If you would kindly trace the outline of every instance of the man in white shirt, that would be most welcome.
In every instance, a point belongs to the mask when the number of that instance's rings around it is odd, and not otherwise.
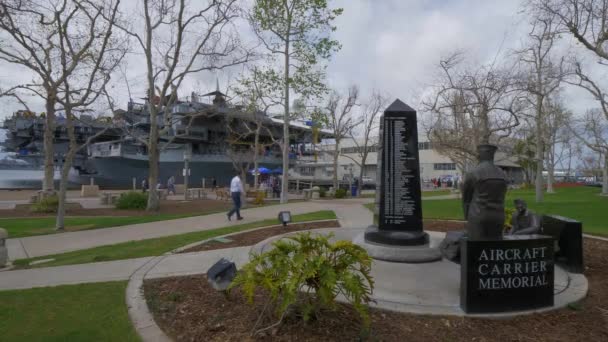
[[[227,214],[228,220],[230,221],[233,214],[236,213],[237,215],[237,220],[241,220],[244,218],[240,216],[241,200],[241,193],[244,192],[242,183],[239,176],[237,172],[231,181],[230,186],[231,195],[233,203],[233,207]]]

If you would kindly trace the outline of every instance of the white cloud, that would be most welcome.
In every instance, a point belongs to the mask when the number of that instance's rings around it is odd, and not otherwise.
[[[465,50],[474,61],[484,63],[492,60],[499,50],[506,52],[520,45],[528,31],[527,22],[521,12],[521,1],[455,0],[336,0],[331,5],[344,8],[344,14],[337,19],[335,36],[344,47],[331,60],[328,67],[328,81],[332,87],[344,90],[351,84],[360,85],[363,97],[373,89],[384,91],[416,107],[416,99],[433,80],[439,58],[448,52],[457,49]],[[206,91],[215,88],[215,78],[219,76],[222,89],[237,77],[240,67],[216,73],[203,73],[190,78],[180,90],[180,95],[188,95],[192,90]],[[141,56],[134,53],[128,58],[127,75],[132,96],[136,100],[144,96],[145,80],[145,71]],[[0,63],[0,88],[29,80],[32,76],[20,69]],[[580,110],[595,106],[591,98],[579,90],[565,87],[566,104]],[[120,105],[125,107],[129,97],[126,82],[119,77],[111,90]],[[1,99],[0,119],[8,115],[19,107],[12,99]],[[29,98],[33,110],[43,111],[43,102],[34,98]]]

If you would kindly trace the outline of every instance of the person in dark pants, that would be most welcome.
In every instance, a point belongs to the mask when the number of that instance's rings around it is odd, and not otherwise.
[[[237,217],[237,220],[241,220],[244,218],[240,215],[241,201],[241,194],[243,191],[243,186],[238,173],[232,178],[230,185],[231,196],[233,203],[233,207],[227,214],[228,220],[230,221],[233,214],[236,213]]]
[[[217,181],[214,176],[213,178],[212,176],[212,189],[216,189],[217,187]]]

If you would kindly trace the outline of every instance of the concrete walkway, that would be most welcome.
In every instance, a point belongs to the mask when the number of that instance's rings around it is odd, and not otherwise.
[[[147,239],[213,229],[234,225],[235,221],[229,222],[224,212],[209,215],[146,223],[117,227],[20,238],[7,240],[7,246],[10,260],[49,255],[130,241]],[[342,225],[349,227],[353,226],[364,227],[372,223],[371,213],[361,205],[369,202],[373,199],[351,199],[349,200],[315,201],[293,203],[282,205],[274,205],[260,208],[244,209],[242,215],[246,218],[237,224],[249,223],[276,217],[279,211],[288,210],[293,214],[300,214],[323,210],[334,210]]]
[[[19,289],[86,283],[127,280],[143,266],[152,261],[155,257],[142,258],[84,264],[0,272],[0,290]],[[161,257],[151,270],[147,273],[147,277],[152,278],[205,273],[216,261],[223,257],[235,262],[238,268],[248,261],[250,247],[238,247],[232,248],[193,253],[175,254],[169,254]]]

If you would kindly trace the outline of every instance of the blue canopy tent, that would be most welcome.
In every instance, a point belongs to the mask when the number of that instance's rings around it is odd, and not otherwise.
[[[259,174],[270,174],[271,172],[271,170],[267,168],[263,167],[259,167],[257,170],[258,175]],[[253,169],[249,171],[249,173],[254,174],[256,173],[256,170],[254,169]]]
[[[271,174],[276,174],[281,175],[283,172],[282,168],[280,167],[278,168],[277,168],[271,171],[273,173]]]

